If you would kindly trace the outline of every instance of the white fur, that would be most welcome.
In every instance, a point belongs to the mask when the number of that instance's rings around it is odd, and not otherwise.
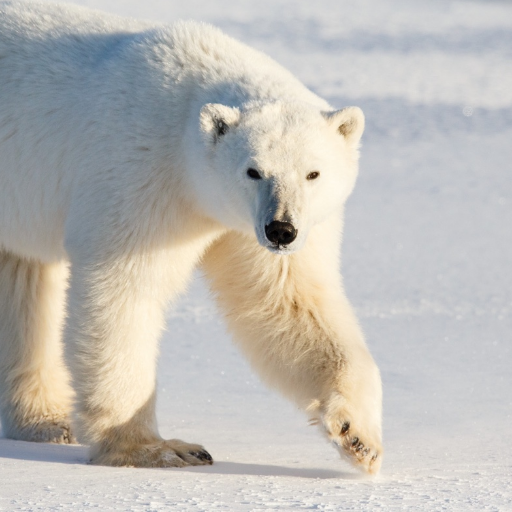
[[[76,398],[74,425],[78,438],[92,445],[92,461],[106,465],[171,466],[210,463],[201,446],[160,439],[154,414],[156,358],[166,305],[184,289],[194,268],[201,263],[237,340],[263,378],[297,402],[352,461],[372,473],[379,470],[381,458],[381,389],[379,373],[363,341],[361,331],[343,292],[339,271],[343,203],[353,188],[357,172],[358,146],[365,122],[359,108],[335,111],[269,58],[203,24],[179,23],[170,27],[155,27],[70,6],[2,1],[0,5],[0,367],[0,406],[4,433],[11,438],[72,441],[68,423],[70,393],[59,347],[68,265],[71,272],[64,337],[66,354]],[[273,220],[292,223],[299,233],[293,243],[276,245],[267,240],[264,227]],[[257,169],[262,179],[250,180],[246,169]],[[321,172],[317,179],[305,179],[313,171]]]

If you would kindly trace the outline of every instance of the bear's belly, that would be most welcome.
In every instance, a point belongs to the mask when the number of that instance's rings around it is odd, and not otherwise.
[[[56,220],[52,221],[47,219],[34,219],[30,224],[30,219],[21,219],[17,222],[11,224],[4,221],[7,219],[0,219],[0,250],[4,250],[12,253],[24,258],[36,260],[41,262],[48,263],[65,260],[67,257],[63,242],[63,233],[62,222]]]
[[[55,173],[42,172],[40,167],[36,173],[33,168],[27,168],[17,165],[7,165],[0,168],[0,181],[2,185],[0,189],[0,249],[8,251],[22,257],[37,260],[43,262],[55,262],[66,258],[63,241],[64,237],[64,227],[67,205],[68,187],[64,187],[64,180]],[[6,151],[0,151],[0,158],[8,156]],[[4,162],[14,163],[12,159],[5,158]]]

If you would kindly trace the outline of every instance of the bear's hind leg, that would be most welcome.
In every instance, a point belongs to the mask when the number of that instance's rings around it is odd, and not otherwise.
[[[60,339],[64,310],[67,269],[65,263],[45,264],[32,260],[24,259],[5,251],[0,251],[0,414],[4,437],[28,441],[66,443],[74,442],[68,419],[71,406],[71,396],[67,373],[62,360]]]

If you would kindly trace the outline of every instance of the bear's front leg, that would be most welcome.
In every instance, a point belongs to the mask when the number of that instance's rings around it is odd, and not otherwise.
[[[278,388],[308,412],[313,423],[318,423],[327,436],[352,463],[370,473],[378,473],[382,458],[381,430],[382,398],[380,374],[366,346],[358,323],[344,294],[339,273],[340,219],[336,216],[313,228],[304,247],[297,252],[286,256],[273,254],[259,245],[253,237],[233,232],[226,235],[214,244],[204,258],[205,270],[236,340],[265,380]]]
[[[67,353],[76,392],[75,423],[79,440],[91,445],[91,462],[102,465],[147,467],[176,467],[211,464],[213,459],[202,446],[177,440],[163,440],[158,433],[155,415],[157,341],[164,324],[163,310],[167,291],[160,266],[148,254],[143,258],[135,255],[127,259],[115,258],[92,262],[72,262],[72,274],[67,333]]]
[[[380,375],[377,367],[367,351],[362,350],[358,353],[349,353],[345,354],[345,360],[333,381],[328,386],[328,391],[324,398],[313,400],[307,409],[313,424],[318,424],[322,430],[337,448],[342,456],[348,459],[351,463],[369,473],[374,474],[379,471],[382,461],[381,423],[382,407],[382,396]]]

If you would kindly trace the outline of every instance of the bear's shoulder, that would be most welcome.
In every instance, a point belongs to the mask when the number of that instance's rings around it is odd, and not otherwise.
[[[172,25],[162,27],[149,36],[153,38],[161,37],[164,45],[172,55],[173,61],[199,79],[204,80],[210,90],[217,89],[218,93],[215,97],[215,101],[232,105],[240,105],[248,101],[274,101],[278,100],[303,102],[323,109],[329,108],[327,103],[311,91],[296,77],[288,70],[268,55],[243,43],[226,34],[218,28],[206,23],[191,21],[178,21]]]

